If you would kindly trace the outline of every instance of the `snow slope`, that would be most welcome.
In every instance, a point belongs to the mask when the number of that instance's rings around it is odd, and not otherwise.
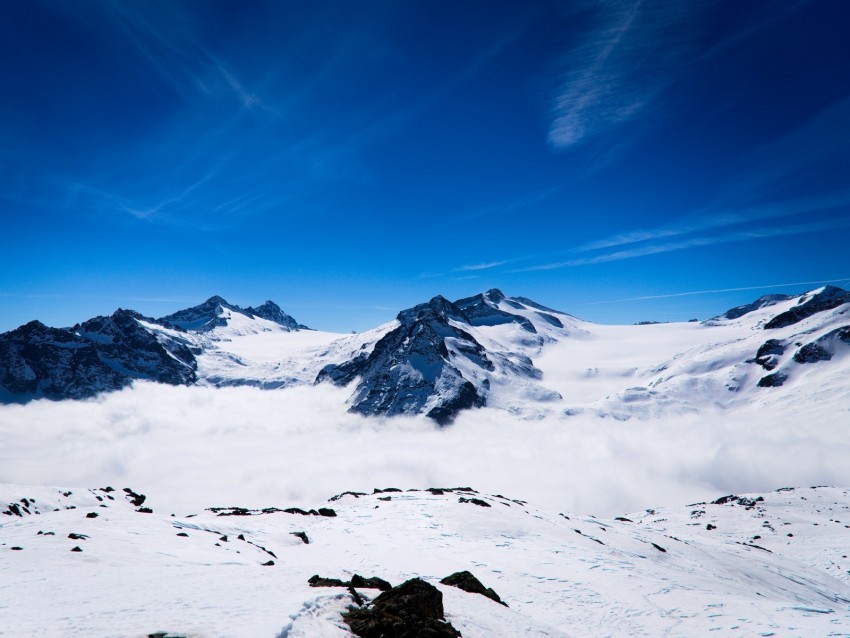
[[[850,492],[839,488],[787,489],[605,519],[542,511],[521,500],[467,490],[378,490],[368,495],[346,494],[316,506],[333,509],[333,516],[283,511],[286,504],[265,510],[222,509],[171,513],[122,490],[2,486],[0,522],[0,635],[12,637],[145,636],[159,631],[194,638],[349,636],[338,615],[354,602],[344,588],[311,588],[306,581],[314,574],[347,580],[354,574],[378,576],[396,584],[417,575],[438,586],[443,595],[447,618],[467,638],[499,636],[691,636],[715,633],[724,636],[850,636],[850,563],[846,548],[850,530]],[[442,576],[468,569],[507,603],[505,608],[484,597],[438,584]],[[367,601],[379,592],[360,588]],[[295,533],[306,533],[307,545]]]
[[[34,398],[86,398],[149,378],[171,384],[254,387],[272,389],[326,382],[350,388],[349,410],[366,415],[427,415],[445,425],[463,411],[488,405],[526,419],[557,418],[582,414],[625,420],[736,410],[749,405],[786,407],[819,400],[850,406],[850,389],[844,381],[850,371],[850,293],[828,286],[799,296],[770,295],[705,322],[620,326],[595,325],[520,297],[507,297],[496,289],[452,303],[440,296],[399,313],[394,321],[361,334],[345,335],[307,330],[271,302],[244,310],[216,296],[199,305],[156,320],[123,310],[67,329],[50,329],[36,322],[0,336],[0,401],[25,402]]]

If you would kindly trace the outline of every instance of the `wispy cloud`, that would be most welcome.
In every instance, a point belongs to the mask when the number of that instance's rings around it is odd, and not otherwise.
[[[850,227],[850,218],[840,220],[828,221],[777,227],[766,227],[746,230],[720,235],[694,237],[681,241],[653,244],[587,257],[578,258],[511,270],[510,272],[528,272],[549,270],[617,261],[711,245],[790,235],[796,235],[835,229]]]
[[[129,3],[118,0],[109,0],[98,5],[109,23],[124,34],[126,39],[168,85],[178,94],[190,99],[196,98],[199,94],[211,95],[223,90],[229,92],[247,109],[259,108],[276,115],[277,111],[269,106],[253,91],[249,90],[232,69],[209,51],[196,31],[194,21],[185,14],[181,5],[173,3]]]
[[[728,210],[707,214],[689,216],[672,223],[649,229],[636,230],[617,234],[574,247],[568,252],[586,252],[685,235],[753,222],[794,216],[806,213],[814,213],[842,207],[850,206],[850,190],[821,196],[800,199],[788,202],[773,203],[743,208],[739,210]]]
[[[493,268],[509,263],[508,260],[504,260],[500,261],[497,261],[482,263],[466,265],[461,266],[455,269],[455,271],[476,271],[489,269]]]
[[[560,82],[560,88],[554,102],[553,117],[548,136],[549,141],[555,148],[565,148],[576,145],[601,131],[618,125],[633,118],[646,108],[675,77],[675,69],[682,66],[682,56],[689,50],[696,20],[691,19],[699,4],[686,2],[669,2],[645,8],[643,0],[613,0],[593,5],[590,12],[593,25],[580,44],[565,56],[567,68]]]

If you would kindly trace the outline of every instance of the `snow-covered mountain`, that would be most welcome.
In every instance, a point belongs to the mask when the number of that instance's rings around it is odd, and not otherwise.
[[[252,386],[268,389],[325,383],[351,387],[350,410],[365,415],[425,414],[440,423],[448,423],[462,410],[490,405],[525,418],[587,414],[624,419],[734,408],[739,405],[793,403],[826,396],[848,396],[845,380],[850,369],[850,292],[829,286],[799,296],[769,295],[704,322],[616,326],[592,324],[522,297],[508,297],[496,289],[452,302],[440,296],[399,313],[395,320],[362,334],[346,335],[308,330],[271,302],[244,310],[216,296],[199,305],[155,320],[124,310],[66,329],[53,329],[34,322],[0,336],[0,400],[21,402],[36,398],[85,398],[141,380],[183,385]]]
[[[402,596],[405,622],[395,615],[396,635],[459,635],[465,638],[603,636],[850,636],[850,567],[845,543],[850,529],[850,493],[845,489],[822,487],[725,496],[706,502],[604,518],[546,511],[516,498],[477,492],[471,488],[377,489],[371,494],[345,492],[309,510],[280,503],[261,509],[216,507],[194,512],[168,512],[130,488],[77,488],[0,486],[0,588],[4,615],[0,634],[11,636],[202,636],[208,638],[281,638],[352,637],[355,619],[379,615],[382,602]],[[411,633],[412,616],[430,614],[439,633]],[[422,589],[432,603],[424,606],[410,589]]]

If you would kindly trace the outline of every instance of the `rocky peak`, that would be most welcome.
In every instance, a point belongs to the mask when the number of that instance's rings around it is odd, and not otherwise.
[[[276,323],[291,330],[306,329],[307,327],[297,323],[295,319],[284,312],[277,304],[270,300],[268,300],[258,307],[250,307],[244,310],[247,314],[265,319]]]
[[[491,289],[483,293],[456,301],[455,305],[468,317],[468,322],[474,326],[489,326],[516,323],[528,332],[536,334],[537,330],[529,319],[520,315],[505,311],[499,308],[499,304],[505,300],[509,306],[519,309],[523,306],[511,302],[499,289]]]

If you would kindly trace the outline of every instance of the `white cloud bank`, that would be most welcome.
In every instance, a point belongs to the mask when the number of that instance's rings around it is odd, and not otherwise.
[[[0,406],[0,482],[33,485],[131,487],[148,495],[153,508],[185,514],[210,506],[313,506],[344,490],[370,491],[374,487],[447,487],[465,485],[490,493],[499,493],[557,511],[613,515],[661,505],[684,504],[732,492],[763,491],[787,485],[850,484],[850,437],[846,410],[839,415],[825,406],[818,412],[779,413],[760,410],[664,420],[616,422],[592,417],[527,421],[488,408],[463,414],[453,426],[440,430],[424,418],[369,419],[344,413],[347,391],[327,386],[277,390],[188,388],[141,384],[133,389],[82,402],[37,402],[24,406]]]

